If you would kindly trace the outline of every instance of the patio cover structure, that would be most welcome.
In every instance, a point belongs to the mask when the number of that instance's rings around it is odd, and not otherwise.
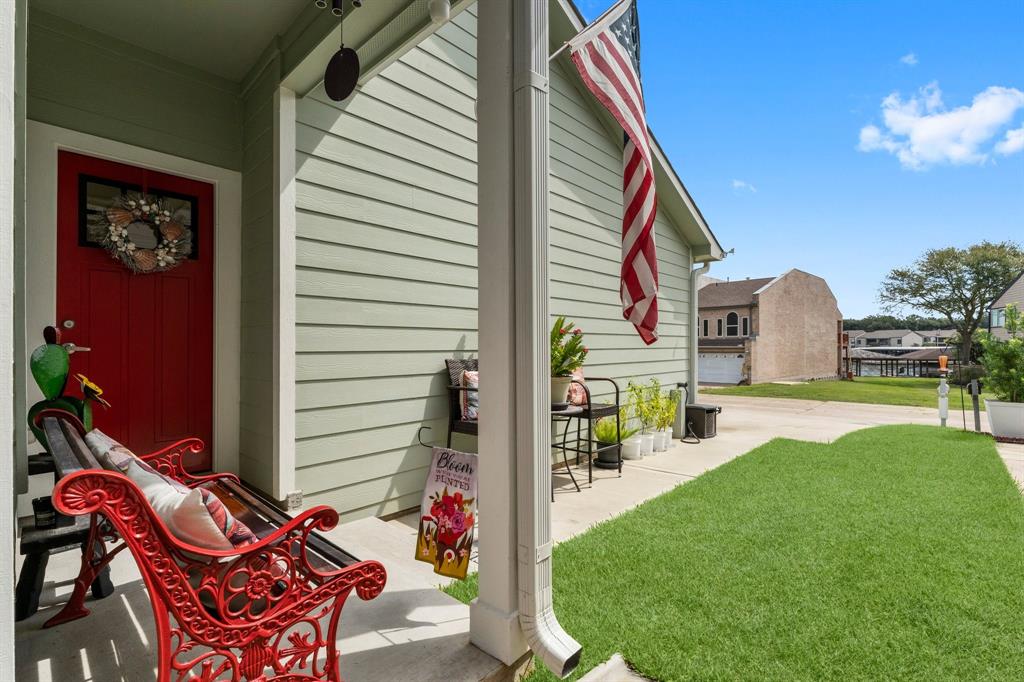
[[[480,389],[489,415],[480,428],[480,596],[471,609],[472,642],[508,665],[521,660],[531,648],[557,673],[570,671],[579,653],[578,645],[559,626],[551,609],[550,450],[548,383],[548,176],[549,9],[572,6],[560,0],[487,0],[477,8],[478,259],[478,314],[480,366],[489,379]],[[238,470],[239,421],[272,422],[272,438],[259,444],[268,451],[266,479],[260,486],[282,500],[295,490],[295,307],[286,302],[295,300],[295,103],[320,83],[324,66],[340,42],[337,19],[305,2],[294,22],[277,28],[243,85],[242,99],[264,94],[273,107],[265,138],[254,133],[251,149],[267,155],[253,163],[267,174],[254,182],[209,168],[244,162],[212,144],[191,143],[211,157],[206,164],[186,164],[180,173],[215,180],[219,191],[218,211],[226,211],[238,239],[271,244],[266,263],[218,262],[214,373],[217,388],[229,407],[217,411],[228,427],[214,429],[214,469]],[[53,313],[24,296],[26,281],[53,267],[25,220],[26,197],[41,190],[24,168],[40,153],[80,149],[84,135],[46,128],[48,150],[26,143],[36,122],[26,123],[26,12],[29,0],[17,0],[0,10],[0,247],[0,392],[16,398],[0,406],[0,427],[15,435],[14,454],[0,470],[0,486],[15,496],[26,447],[23,435],[27,348]],[[425,0],[371,0],[345,17],[345,42],[359,46],[364,84],[437,29]],[[259,343],[273,408],[268,414],[239,412],[241,387],[237,357],[247,295],[222,275],[241,271],[242,288],[271,288],[268,333]],[[670,185],[696,244],[688,255],[694,263],[720,259],[722,250],[657,148],[658,182]],[[0,602],[0,679],[13,679],[13,632],[10,602]],[[13,503],[0,512],[0,530],[8,539],[0,565],[0,578],[13,584],[11,552],[15,546]],[[241,205],[243,195],[270,196],[270,221]],[[560,35],[583,26],[574,9],[558,13]],[[160,167],[165,157],[147,151],[138,161]],[[257,120],[261,109],[246,102],[245,121]],[[453,17],[473,3],[452,0]],[[109,158],[119,158],[124,145],[109,147]],[[159,7],[171,7],[176,0],[160,0]],[[103,0],[108,10],[119,0]]]

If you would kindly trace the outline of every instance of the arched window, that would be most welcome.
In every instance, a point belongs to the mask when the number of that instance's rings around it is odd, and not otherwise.
[[[734,312],[730,312],[727,316],[726,321],[726,335],[731,337],[738,336],[739,332],[739,318],[738,314]]]

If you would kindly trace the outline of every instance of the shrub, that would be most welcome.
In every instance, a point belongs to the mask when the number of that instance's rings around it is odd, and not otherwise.
[[[648,429],[655,425],[662,401],[660,383],[656,378],[652,378],[648,384],[639,384],[631,380],[628,384],[627,391],[629,397],[628,402],[632,414],[640,421],[642,430],[645,434]]]
[[[1010,402],[1024,402],[1024,331],[1021,327],[1021,314],[1013,304],[1006,308],[1006,318],[1005,327],[1011,338],[1004,340],[987,333],[982,340],[983,351],[981,360],[986,372],[986,388],[995,395],[998,400]]]

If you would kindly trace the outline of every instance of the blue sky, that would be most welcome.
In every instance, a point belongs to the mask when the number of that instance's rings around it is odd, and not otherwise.
[[[737,249],[726,261],[712,266],[712,276],[737,278],[771,276],[796,267],[827,278],[846,317],[858,317],[877,312],[877,287],[889,268],[911,263],[926,248],[968,244],[981,240],[1024,239],[1024,2],[957,3],[937,1],[807,2],[640,0],[642,67],[649,123],[725,249]],[[578,0],[584,15],[591,21],[611,4],[611,0]]]

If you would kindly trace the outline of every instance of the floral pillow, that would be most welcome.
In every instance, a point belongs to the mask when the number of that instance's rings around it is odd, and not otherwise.
[[[462,415],[462,419],[468,421],[477,421],[479,408],[479,394],[477,390],[465,390],[460,392],[460,402]],[[461,380],[461,386],[477,389],[479,385],[479,371],[467,371],[463,372]]]
[[[258,539],[247,526],[234,518],[226,507],[211,491],[200,488],[191,489],[181,483],[158,472],[125,447],[95,428],[84,439],[104,469],[123,473],[138,486],[157,514],[177,539],[206,549],[227,551],[256,543]]]
[[[587,404],[586,392],[583,386],[579,383],[570,383],[569,394],[569,400],[572,405],[583,406]],[[582,368],[578,368],[572,371],[572,379],[580,382],[584,382],[584,376]]]

